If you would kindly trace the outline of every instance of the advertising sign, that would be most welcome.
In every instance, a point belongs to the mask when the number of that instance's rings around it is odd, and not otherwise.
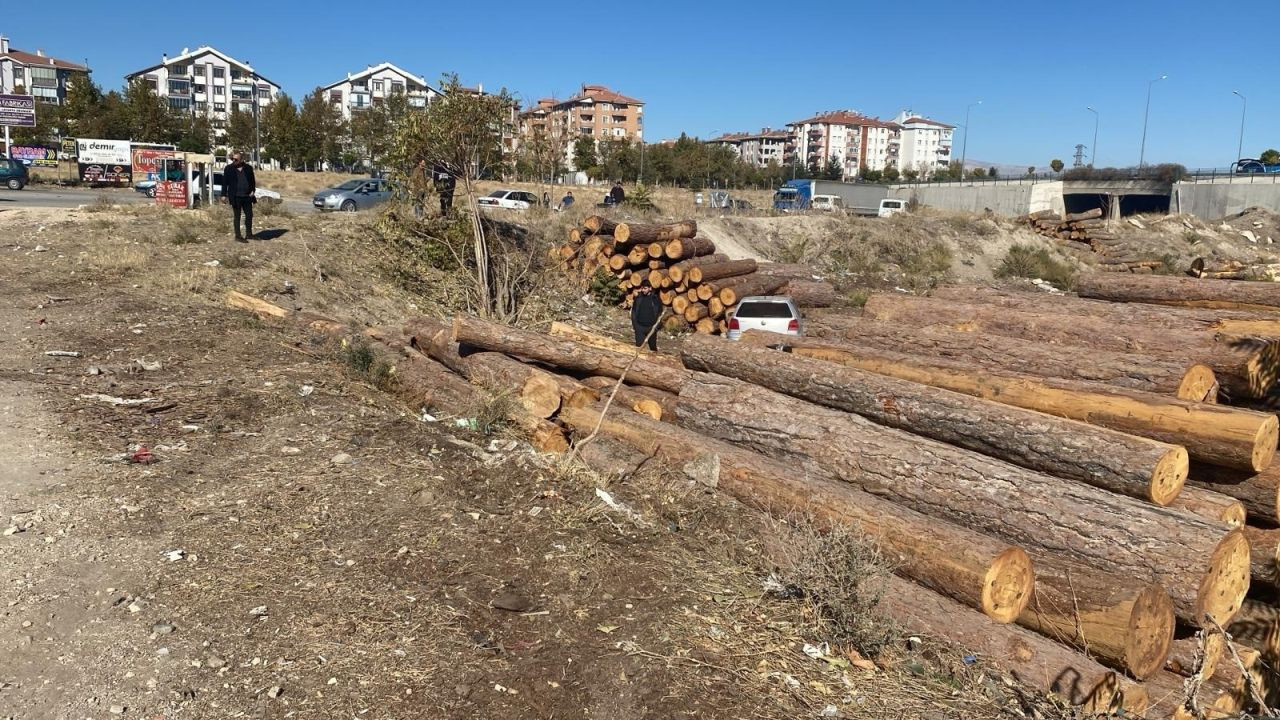
[[[187,182],[183,180],[162,180],[157,183],[156,190],[156,196],[157,204],[168,205],[178,208],[187,208]]]
[[[7,94],[0,94],[0,126],[27,127],[36,127],[35,97],[29,95]]]
[[[58,165],[58,148],[47,146],[10,145],[10,158],[21,161],[26,166],[36,168],[47,168],[56,169]]]
[[[69,159],[74,159],[78,156],[77,147],[77,140],[74,138],[63,138],[61,144],[61,151],[64,158]]]
[[[134,181],[144,180],[159,180],[160,169],[156,161],[162,159],[171,159],[176,157],[175,149],[171,146],[148,145],[135,144],[131,145],[131,164]]]
[[[78,165],[82,181],[91,184],[128,184],[131,179],[131,154],[129,141],[85,139],[78,139],[77,144]]]

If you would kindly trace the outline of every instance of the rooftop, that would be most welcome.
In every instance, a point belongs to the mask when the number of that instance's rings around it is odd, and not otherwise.
[[[44,55],[42,50],[37,50],[35,54],[13,48],[9,48],[8,52],[0,53],[0,58],[7,58],[25,66],[34,66],[45,67],[82,72],[91,72],[86,65]]]
[[[823,124],[880,127],[895,129],[901,128],[898,124],[885,121],[850,110],[838,110],[818,114],[812,117],[788,123],[792,126],[804,124]]]

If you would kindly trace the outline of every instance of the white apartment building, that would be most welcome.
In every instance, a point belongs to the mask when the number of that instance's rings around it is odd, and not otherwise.
[[[194,50],[185,49],[173,59],[163,54],[161,63],[126,75],[126,81],[142,80],[147,83],[176,110],[204,115],[209,118],[218,135],[222,134],[229,114],[235,109],[245,112],[252,112],[255,99],[260,108],[265,108],[280,91],[280,86],[257,73],[251,66],[211,47],[202,46]]]
[[[21,88],[23,93],[34,96],[37,102],[64,104],[68,87],[79,79],[87,78],[90,70],[87,66],[69,61],[48,56],[40,48],[33,53],[12,48],[7,37],[0,35],[0,92],[11,93]]]
[[[889,167],[898,167],[899,161],[901,127],[896,123],[888,122],[853,111],[844,110],[824,113],[788,124],[791,138],[791,149],[787,156],[787,162],[825,167],[829,160],[841,164],[844,179],[856,178],[861,167],[881,171]]]
[[[426,108],[440,93],[428,84],[424,78],[408,72],[389,62],[385,62],[356,73],[348,73],[346,78],[323,87],[322,91],[329,102],[341,111],[344,119],[350,121],[353,112],[381,103],[393,94],[401,93],[406,95],[411,107]]]
[[[914,114],[909,111],[903,111],[893,121],[901,127],[899,168],[903,170],[913,169],[927,176],[941,169],[947,168],[951,160],[954,126]]]
[[[722,145],[733,149],[744,162],[763,168],[772,163],[785,164],[787,148],[790,142],[791,135],[788,131],[765,128],[757,133],[732,133],[707,141],[708,144]]]

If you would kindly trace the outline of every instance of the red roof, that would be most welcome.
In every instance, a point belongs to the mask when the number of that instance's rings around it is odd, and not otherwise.
[[[11,48],[9,52],[1,57],[7,57],[26,66],[41,66],[67,70],[86,72],[90,71],[87,66],[56,58],[22,51]]]
[[[596,101],[643,105],[643,101],[625,96],[612,90],[606,86],[602,85],[583,85],[582,90],[578,96],[571,98],[569,102],[577,101],[582,99],[589,98]]]
[[[824,124],[881,127],[895,129],[901,127],[896,124],[850,111],[833,111],[819,114],[810,118],[789,123],[791,126],[806,124]]]
[[[931,125],[943,128],[952,129],[955,127],[948,124],[922,117],[914,116],[904,120],[902,124],[924,124]]]

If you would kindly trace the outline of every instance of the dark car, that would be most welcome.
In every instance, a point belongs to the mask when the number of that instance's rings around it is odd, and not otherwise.
[[[29,182],[29,170],[21,161],[9,159],[0,158],[0,184],[2,184],[11,190],[22,190]]]

